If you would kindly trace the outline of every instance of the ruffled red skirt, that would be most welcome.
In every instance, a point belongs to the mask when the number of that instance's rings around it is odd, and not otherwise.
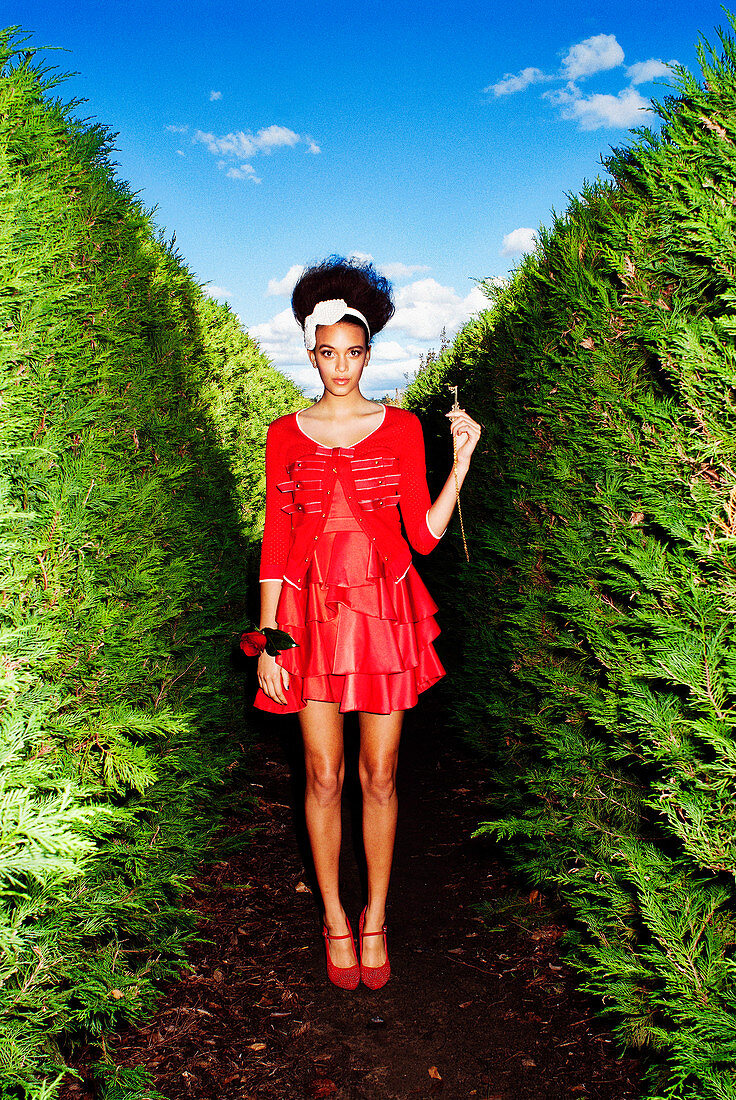
[[[279,653],[278,661],[290,674],[286,706],[272,701],[259,689],[253,705],[270,713],[293,713],[304,708],[308,699],[339,703],[339,710],[385,713],[414,707],[420,694],[446,674],[432,643],[440,631],[433,617],[437,607],[413,565],[399,583],[387,576],[380,556],[353,516],[330,516],[317,547],[301,590],[284,581],[276,614],[277,625],[292,636],[299,647]]]

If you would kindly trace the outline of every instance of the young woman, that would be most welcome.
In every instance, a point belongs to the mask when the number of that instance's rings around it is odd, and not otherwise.
[[[261,627],[279,627],[299,644],[274,658],[265,653],[259,657],[257,707],[275,713],[299,713],[306,764],[306,819],[324,910],[323,930],[329,979],[344,988],[383,986],[391,974],[386,941],[385,910],[397,822],[396,770],[403,714],[445,672],[431,644],[439,632],[433,616],[437,608],[413,566],[400,521],[412,546],[421,553],[430,553],[444,533],[456,503],[456,486],[452,472],[434,504],[428,495],[422,429],[413,413],[366,399],[360,391],[361,376],[370,359],[370,341],[394,314],[390,284],[370,265],[333,257],[305,271],[293,291],[292,308],[302,328],[310,361],[319,374],[325,392],[312,407],[272,422],[266,446],[266,515],[261,561]],[[359,957],[339,894],[338,874],[341,839],[341,795],[344,772],[343,712],[359,711],[360,739],[359,773],[363,796],[363,829],[368,879],[368,898],[359,920]],[[463,410],[449,414],[457,448],[457,480],[462,484],[480,434],[479,426]]]

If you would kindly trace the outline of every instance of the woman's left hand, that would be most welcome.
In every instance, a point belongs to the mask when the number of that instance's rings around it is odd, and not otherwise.
[[[446,414],[451,420],[451,431],[455,441],[458,465],[468,466],[473,452],[479,440],[481,432],[481,426],[470,417],[464,409],[452,410]]]

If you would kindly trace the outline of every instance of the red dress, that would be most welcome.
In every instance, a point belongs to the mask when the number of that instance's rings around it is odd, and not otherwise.
[[[419,695],[446,674],[432,643],[440,631],[433,617],[437,607],[412,564],[399,582],[387,574],[384,562],[352,513],[338,478],[325,526],[316,543],[302,589],[283,582],[275,621],[297,641],[299,647],[279,653],[278,662],[291,674],[286,706],[274,702],[259,689],[253,705],[270,713],[292,713],[304,708],[308,699],[337,702],[341,712],[356,710],[377,713],[413,708]]]

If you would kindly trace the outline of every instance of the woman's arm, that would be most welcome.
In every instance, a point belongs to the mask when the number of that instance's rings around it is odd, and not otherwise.
[[[277,628],[276,612],[283,582],[283,572],[288,552],[291,522],[281,506],[278,482],[287,476],[279,443],[278,422],[273,422],[268,429],[265,452],[266,482],[266,503],[264,532],[261,551],[260,573],[261,607],[259,627]],[[257,669],[259,686],[271,700],[286,705],[284,689],[288,687],[289,675],[274,659],[264,651],[259,658]]]
[[[415,414],[409,414],[402,426],[402,447],[400,493],[400,507],[408,542],[418,553],[427,554],[434,549],[449,523],[456,501],[455,477],[453,471],[433,505],[427,484],[424,439],[421,425]],[[480,426],[461,409],[448,414],[452,421],[451,430],[457,441],[458,471],[458,487],[467,474],[471,456],[480,436]]]
[[[481,427],[461,409],[447,414],[451,419],[451,430],[457,446],[457,466],[450,473],[439,495],[428,511],[427,522],[431,532],[438,538],[445,532],[456,505],[458,491],[463,483],[468,471],[471,457],[480,437]],[[457,474],[457,485],[455,478]]]
[[[266,438],[265,457],[266,490],[264,531],[262,540],[259,575],[262,582],[277,580],[281,582],[286,564],[291,533],[291,518],[282,510],[283,496],[277,485],[288,478],[281,439],[283,434],[280,421],[274,421],[269,427]]]
[[[277,628],[276,611],[281,592],[283,582],[280,580],[265,580],[260,583],[261,595],[261,607],[259,627],[262,631],[263,627]]]
[[[278,664],[275,659],[264,651],[259,657],[257,669],[259,685],[265,694],[274,701],[286,705],[287,701],[283,690],[289,687],[289,673]],[[259,629],[266,627],[277,628],[276,611],[283,582],[279,580],[263,580],[261,584],[261,611]]]

